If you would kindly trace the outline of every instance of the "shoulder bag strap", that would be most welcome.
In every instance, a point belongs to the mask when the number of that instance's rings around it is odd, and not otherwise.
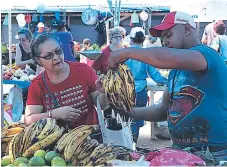
[[[44,82],[44,83],[49,95],[50,95],[53,101],[54,105],[55,108],[59,108],[60,106],[54,95],[52,94],[47,84],[44,74],[44,72],[42,72],[42,78]]]

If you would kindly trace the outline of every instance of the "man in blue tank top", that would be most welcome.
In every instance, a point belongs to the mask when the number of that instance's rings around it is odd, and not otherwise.
[[[64,53],[64,60],[68,61],[72,61],[75,62],[76,60],[74,56],[75,55],[73,37],[71,33],[70,32],[66,32],[65,22],[59,19],[56,19],[52,21],[51,26],[51,33],[53,33],[59,40],[60,45]]]
[[[157,37],[162,37],[165,47],[147,48],[127,48],[112,52],[109,61],[109,65],[114,68],[119,62],[123,62],[129,59],[135,59],[152,65],[158,68],[173,69],[169,75],[167,88],[164,92],[162,101],[160,104],[148,107],[131,109],[133,110],[126,114],[137,119],[151,121],[153,122],[167,120],[172,141],[174,146],[182,149],[188,147],[193,147],[196,151],[209,150],[214,161],[227,160],[227,67],[221,56],[213,49],[200,43],[197,37],[196,25],[191,16],[183,12],[171,12],[165,16],[161,24],[153,27],[150,30],[151,35]]]

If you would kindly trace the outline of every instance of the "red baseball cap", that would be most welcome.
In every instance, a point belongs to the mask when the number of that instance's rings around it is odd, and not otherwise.
[[[176,12],[171,12],[165,16],[161,23],[161,24],[158,25],[150,28],[149,30],[151,35],[155,37],[159,37],[161,36],[161,32],[165,30],[169,29],[173,27],[177,24],[189,24],[191,27],[196,28],[196,25],[191,15],[187,13],[183,12],[175,11]]]

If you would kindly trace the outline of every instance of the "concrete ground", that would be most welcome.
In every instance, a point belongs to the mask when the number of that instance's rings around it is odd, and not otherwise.
[[[146,125],[141,128],[140,127],[140,131],[139,138],[137,143],[137,147],[146,148],[151,149],[149,150],[153,150],[159,148],[169,147],[171,145],[171,141],[169,140],[164,140],[156,138],[155,139],[151,139],[151,132],[150,123],[146,122]]]
[[[140,131],[139,138],[137,144],[138,147],[146,148],[150,148],[148,149],[153,150],[157,148],[162,148],[167,147],[171,145],[171,141],[169,140],[163,140],[158,138],[152,139],[151,138],[151,126],[150,122],[146,122],[146,123],[141,129],[140,127]],[[159,101],[163,94],[163,91],[156,91],[154,95],[154,101],[155,103]],[[155,132],[156,131],[159,129],[155,128]]]

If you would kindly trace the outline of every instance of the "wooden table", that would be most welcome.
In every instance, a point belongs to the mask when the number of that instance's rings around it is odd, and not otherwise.
[[[149,102],[149,106],[154,105],[154,95],[156,91],[164,91],[166,87],[167,86],[153,86],[146,88],[148,89],[149,97],[150,97]],[[151,129],[150,128],[151,135],[151,139],[153,140],[155,139],[154,128],[154,122],[149,122]]]

